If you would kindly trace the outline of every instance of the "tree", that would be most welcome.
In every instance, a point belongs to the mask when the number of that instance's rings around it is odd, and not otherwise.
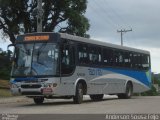
[[[141,95],[144,96],[155,96],[159,95],[155,87],[152,85],[150,90],[142,93]]]
[[[72,34],[80,36],[87,36],[86,33],[89,29],[89,23],[88,19],[84,16],[87,6],[87,0],[43,0],[42,7],[44,11],[43,16],[43,32],[55,32],[55,31]],[[36,32],[36,17],[34,14],[35,10],[37,6],[37,0],[0,0],[0,28],[6,36],[9,36],[11,42],[14,43],[15,41],[15,36],[21,33],[27,33]],[[24,30],[22,31],[21,27],[22,28],[23,26]]]
[[[156,77],[154,73],[152,73],[151,77],[153,85],[152,83],[152,85],[150,90],[142,93],[141,95],[144,96],[154,96],[159,95],[159,94],[156,89],[154,85],[153,84],[158,84],[160,87],[160,82]]]
[[[2,51],[1,53],[0,51],[0,79],[4,79],[9,80],[10,76],[11,67],[11,63],[10,59],[12,55],[12,51],[4,51],[0,48]]]

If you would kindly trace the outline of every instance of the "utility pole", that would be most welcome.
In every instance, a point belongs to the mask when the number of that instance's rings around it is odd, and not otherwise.
[[[37,32],[42,32],[42,19],[43,15],[42,4],[42,0],[37,0],[38,4],[37,9]]]
[[[123,46],[123,33],[129,32],[133,30],[132,29],[128,30],[123,29],[125,30],[120,29],[122,30],[118,30],[116,31],[121,33],[121,46]]]

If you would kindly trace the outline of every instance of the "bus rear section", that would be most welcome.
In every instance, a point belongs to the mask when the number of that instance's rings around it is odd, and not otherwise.
[[[118,95],[119,98],[129,98],[131,97],[133,93],[140,93],[151,89],[151,76],[150,53],[147,51],[116,45],[101,42],[97,41],[83,39],[78,41],[77,46],[77,55],[78,61],[77,66],[77,73],[81,78],[86,80],[87,82],[87,92],[91,97],[91,99],[101,100],[103,94],[111,94]]]

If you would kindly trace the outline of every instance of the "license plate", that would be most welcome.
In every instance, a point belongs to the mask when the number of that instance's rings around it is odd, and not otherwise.
[[[53,89],[52,91],[52,88],[44,88],[43,90],[43,94],[47,94],[52,93]]]

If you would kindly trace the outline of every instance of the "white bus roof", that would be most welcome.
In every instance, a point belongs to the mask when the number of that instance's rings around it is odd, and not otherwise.
[[[81,41],[79,42],[89,43],[97,45],[105,46],[113,48],[125,50],[130,51],[141,53],[148,54],[150,54],[150,52],[145,50],[138,49],[124,46],[122,46],[114,44],[101,41],[91,39],[87,38],[85,38],[77,36],[71,35],[64,33],[59,33],[61,37],[61,38],[68,39],[75,41]]]
[[[59,34],[61,38],[68,39],[75,41],[84,42],[84,43],[88,43],[96,45],[104,46],[113,48],[118,49],[129,51],[137,52],[139,53],[150,54],[150,52],[145,50],[133,48],[119,45],[114,44],[105,42],[92,39],[81,37],[77,36],[64,33],[57,33]],[[30,35],[39,34],[46,33],[44,34],[50,33],[48,34],[53,34],[53,32],[38,32],[40,33],[35,32],[37,33],[33,33],[23,34],[26,35]],[[54,34],[56,34],[55,32]]]

